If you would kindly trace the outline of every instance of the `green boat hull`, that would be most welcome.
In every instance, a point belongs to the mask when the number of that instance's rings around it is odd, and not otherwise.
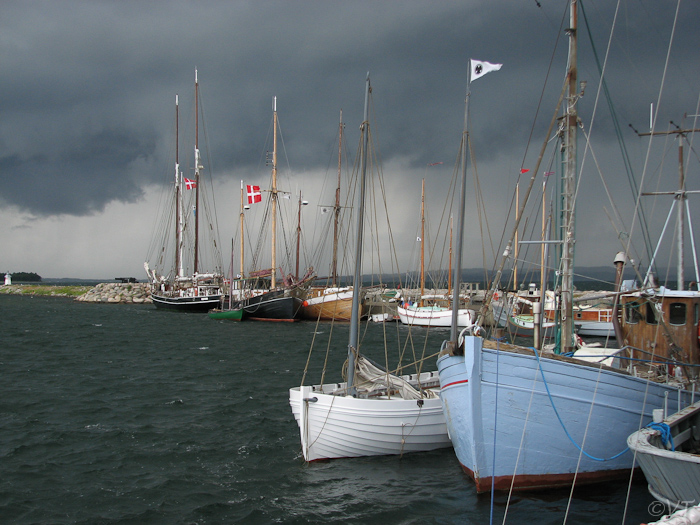
[[[208,314],[210,318],[220,320],[235,320],[239,321],[243,320],[244,311],[241,309],[224,310],[214,309],[215,310],[210,310]]]

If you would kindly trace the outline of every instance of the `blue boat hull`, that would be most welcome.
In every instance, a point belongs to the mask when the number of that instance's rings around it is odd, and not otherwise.
[[[443,355],[438,360],[441,394],[448,429],[457,457],[465,471],[474,479],[478,491],[543,488],[570,485],[575,478],[577,483],[590,483],[629,475],[634,463],[632,454],[626,449],[626,440],[630,434],[651,421],[653,408],[662,408],[667,395],[669,412],[691,403],[690,392],[679,393],[678,389],[607,369],[587,365],[569,358],[537,357],[531,349],[483,348],[483,338],[466,337],[464,356]]]

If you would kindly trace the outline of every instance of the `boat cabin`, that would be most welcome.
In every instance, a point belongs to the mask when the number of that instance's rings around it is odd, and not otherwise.
[[[620,324],[622,337],[621,344],[631,347],[630,358],[644,360],[669,359],[694,364],[699,364],[700,320],[700,291],[672,291],[661,287],[651,292],[647,291],[624,294],[620,296],[621,308]],[[684,372],[697,377],[698,371],[685,366]]]

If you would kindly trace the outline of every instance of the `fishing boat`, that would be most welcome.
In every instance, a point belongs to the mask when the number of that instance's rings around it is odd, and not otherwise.
[[[498,292],[493,295],[491,303],[494,319],[500,327],[507,328],[512,335],[524,337],[533,337],[535,330],[535,318],[534,309],[536,304],[541,308],[540,294],[535,285],[531,285],[528,289],[521,292]],[[557,323],[551,320],[538,320],[538,326],[541,331],[542,337],[552,337]],[[545,311],[552,311],[551,307]]]
[[[613,312],[613,308],[591,306],[573,304],[573,310],[574,320],[577,334],[581,336],[600,337],[606,337],[614,335]],[[549,317],[548,312],[544,312],[547,319],[553,319],[553,317]]]
[[[565,178],[563,182],[564,216],[560,301],[561,315],[561,356],[479,337],[483,308],[475,328],[459,334],[453,328],[450,340],[443,343],[438,360],[441,393],[447,424],[456,455],[465,472],[475,481],[477,491],[536,489],[602,481],[619,477],[628,477],[633,458],[626,446],[628,436],[651,419],[653,410],[666,406],[675,412],[691,404],[688,378],[670,372],[683,364],[677,359],[657,363],[652,352],[644,361],[630,361],[628,348],[612,350],[594,360],[578,358],[575,346],[573,317],[571,313],[573,244],[573,195],[576,154],[577,101],[580,95],[576,79],[576,0],[570,3],[569,58],[565,83],[546,137],[551,135],[562,100],[566,97],[564,121]],[[511,234],[509,245],[494,279],[495,290],[515,236]],[[684,324],[697,330],[695,320],[689,315]],[[546,146],[545,140],[535,170],[537,174]],[[697,335],[691,347],[697,349]],[[534,183],[534,174],[527,193]]]
[[[540,322],[541,336],[549,338],[556,336],[557,320],[558,312],[555,299],[552,292],[546,290],[544,302],[540,300],[540,292],[533,283],[528,290],[516,293],[511,292],[495,295],[491,302],[494,318],[500,327],[507,328],[513,336],[532,337],[535,332],[535,317],[533,304],[539,302],[543,317]],[[575,297],[572,306],[575,331],[579,336],[600,337],[614,336],[614,328],[612,319],[613,313],[613,307],[602,307],[585,304],[577,304]],[[578,301],[590,300],[585,294]]]
[[[658,414],[653,423],[629,436],[627,442],[646,478],[650,494],[673,510],[700,503],[700,402],[697,402],[667,417],[663,417],[663,410],[659,409]]]
[[[352,311],[349,329],[347,380],[343,382],[294,387],[289,390],[289,403],[300,430],[302,454],[306,461],[365,456],[402,454],[407,452],[426,451],[450,446],[439,396],[435,391],[437,377],[435,371],[400,377],[377,366],[361,354],[359,333],[360,323],[360,294],[353,294]],[[355,249],[354,285],[361,283],[366,175],[368,161],[370,77],[368,73],[366,80],[364,115],[362,126],[362,145],[360,151],[360,188],[356,210],[357,230]]]
[[[209,247],[214,253],[210,261],[211,266],[209,271],[202,271],[202,258],[206,253],[201,249],[202,241],[200,237],[200,221],[213,219],[207,202],[203,195],[204,181],[201,172],[203,168],[199,146],[199,86],[197,74],[195,69],[195,123],[194,180],[184,177],[180,170],[178,147],[179,109],[179,100],[176,95],[175,114],[175,175],[172,207],[167,211],[163,237],[163,244],[156,256],[155,267],[151,268],[148,261],[143,264],[150,283],[152,303],[159,308],[181,311],[206,312],[219,305],[224,294],[221,258],[217,248],[217,239],[209,238]],[[209,234],[216,230],[210,223],[204,230]],[[166,258],[169,252],[174,256],[171,260]],[[169,233],[174,225],[174,238]]]
[[[450,327],[452,323],[452,308],[448,297],[432,294],[425,295],[425,250],[424,246],[425,232],[425,180],[423,178],[421,196],[421,228],[419,237],[420,247],[420,294],[416,301],[405,300],[398,303],[397,308],[397,314],[401,324],[434,327]],[[457,325],[463,327],[472,326],[475,321],[475,314],[474,310],[460,307],[457,316]]]
[[[311,286],[303,303],[302,314],[304,318],[311,320],[332,320],[349,321],[351,317],[354,288],[350,286],[340,286],[338,272],[338,246],[341,205],[340,197],[341,193],[341,175],[344,126],[341,109],[338,137],[338,159],[337,182],[335,194],[335,202],[332,207],[333,213],[333,238],[331,268],[328,286]],[[360,303],[360,317],[364,317],[364,304],[361,298]]]
[[[271,232],[271,268],[250,272],[247,277],[248,287],[251,293],[245,295],[239,304],[246,318],[253,320],[280,321],[296,321],[301,319],[303,302],[306,298],[307,290],[313,278],[312,268],[301,278],[290,273],[283,277],[280,283],[277,278],[277,218],[279,191],[277,187],[277,138],[278,122],[276,96],[273,100],[273,143],[272,166],[272,182],[269,194],[269,201]]]

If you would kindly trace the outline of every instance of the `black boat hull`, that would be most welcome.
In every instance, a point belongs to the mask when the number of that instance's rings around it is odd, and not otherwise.
[[[275,290],[265,293],[259,296],[253,297],[242,302],[240,306],[244,310],[246,318],[256,320],[296,321],[301,318],[303,300],[284,290]]]
[[[194,297],[171,297],[152,294],[151,296],[153,304],[158,308],[167,310],[187,312],[193,312],[206,313],[211,309],[220,307],[222,295],[213,295]]]

